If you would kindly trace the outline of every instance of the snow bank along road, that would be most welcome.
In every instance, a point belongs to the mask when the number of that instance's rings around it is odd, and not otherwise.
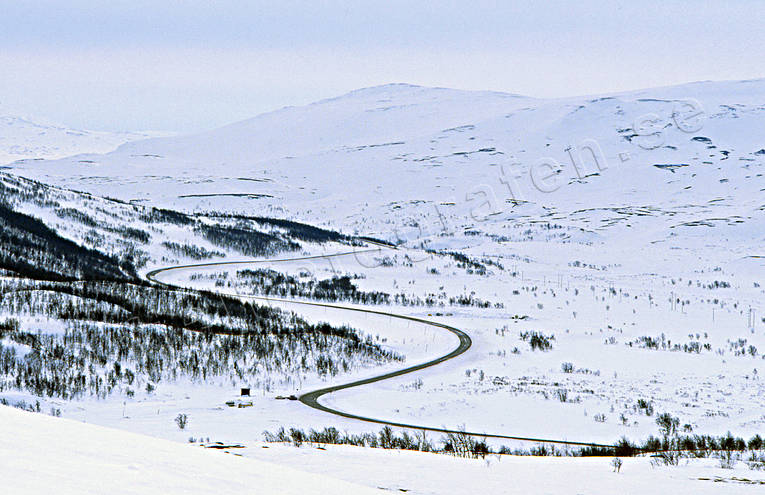
[[[424,324],[439,328],[454,334],[459,338],[459,345],[447,354],[423,363],[373,377],[311,391],[299,396],[298,400],[309,407],[346,418],[396,427],[441,433],[465,434],[471,436],[499,439],[580,446],[609,448],[614,446],[594,443],[577,442],[555,439],[546,439],[498,434],[471,432],[403,423],[367,417],[331,408],[321,404],[318,400],[323,396],[341,390],[365,385],[396,377],[432,367],[465,353],[471,346],[472,342],[469,336],[461,330],[445,324],[419,318],[393,313],[339,305],[260,296],[244,296],[222,293],[231,296],[245,297],[256,300],[329,308],[380,315]],[[153,270],[145,275],[149,281],[177,289],[188,289],[158,280],[157,276],[171,271],[234,265],[305,261],[315,259],[326,259],[372,252],[379,252],[381,248],[331,254],[282,259],[219,262],[182,265]]]

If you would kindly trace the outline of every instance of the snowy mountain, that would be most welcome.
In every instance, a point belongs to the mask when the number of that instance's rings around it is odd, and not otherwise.
[[[187,196],[193,193],[238,193],[264,196],[242,200],[226,207],[258,211],[278,202],[297,214],[306,212],[295,203],[331,204],[333,194],[343,191],[345,205],[375,204],[378,196],[398,200],[447,201],[451,195],[461,202],[465,191],[486,181],[500,192],[499,169],[519,163],[513,173],[526,176],[535,161],[548,157],[562,164],[561,181],[594,182],[578,177],[598,172],[592,159],[578,170],[570,164],[569,146],[581,147],[583,140],[595,140],[604,154],[601,166],[629,179],[625,191],[646,200],[658,183],[686,183],[678,178],[687,177],[707,196],[712,186],[722,194],[727,188],[705,180],[761,165],[765,138],[759,131],[765,111],[765,80],[694,84],[596,97],[539,100],[500,93],[462,91],[404,85],[390,85],[365,89],[302,107],[287,108],[198,135],[131,142],[106,155],[93,155],[43,163],[22,163],[14,166],[15,172],[72,184],[83,182],[90,191],[113,192],[128,186],[119,197],[134,200],[141,188],[159,183],[176,184],[172,189],[151,190],[148,198],[157,203],[182,203],[190,209],[207,203]],[[560,205],[569,201],[572,194],[554,194],[539,203]],[[539,196],[532,184],[523,184],[528,196]],[[611,179],[597,189],[619,190]],[[583,188],[559,187],[580,196]],[[340,173],[345,179],[341,185],[331,180]],[[122,176],[138,180],[131,187]],[[624,203],[623,199],[611,198],[611,203]],[[266,180],[261,183],[241,179]]]
[[[134,132],[114,133],[71,129],[63,126],[13,115],[0,115],[0,165],[24,159],[56,159],[84,152],[95,153],[106,153],[129,141],[151,137],[151,133],[138,133]]]
[[[131,142],[106,155],[84,155],[53,161],[22,161],[10,167],[13,173],[96,194],[172,208],[196,211],[220,210],[292,218],[349,232],[361,232],[408,244],[444,245],[444,233],[464,244],[486,236],[496,239],[554,238],[559,241],[591,242],[611,238],[635,239],[642,246],[668,241],[681,230],[692,236],[709,233],[710,225],[721,244],[731,237],[743,242],[742,254],[751,255],[763,238],[765,135],[765,80],[728,82],[704,82],[600,96],[544,100],[492,92],[474,92],[396,84],[364,89],[306,106],[287,108],[198,135]],[[555,225],[553,237],[546,224]]]

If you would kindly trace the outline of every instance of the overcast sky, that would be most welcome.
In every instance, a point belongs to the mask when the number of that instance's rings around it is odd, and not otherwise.
[[[489,89],[545,97],[598,93],[710,79],[743,79],[765,77],[765,1],[580,1],[490,2],[477,0],[426,2],[405,1],[351,2],[274,0],[269,2],[124,0],[91,1],[0,0],[0,113],[12,112],[43,117],[79,128],[111,130],[151,129],[184,132],[212,128],[287,105],[299,105],[361,87],[396,82],[469,89]]]

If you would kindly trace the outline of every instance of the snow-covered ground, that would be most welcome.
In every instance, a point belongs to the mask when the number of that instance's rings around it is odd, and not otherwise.
[[[509,435],[610,443],[623,436],[640,440],[657,433],[654,417],[638,407],[639,398],[651,403],[656,413],[669,412],[678,417],[690,432],[721,435],[731,431],[747,437],[763,431],[762,404],[765,388],[759,374],[763,358],[746,347],[765,348],[763,332],[746,328],[746,307],[757,304],[759,289],[718,290],[671,281],[659,276],[645,275],[637,279],[578,273],[579,267],[559,275],[541,265],[524,264],[540,272],[516,276],[494,267],[491,276],[468,275],[450,260],[434,257],[410,266],[364,267],[350,256],[332,260],[333,266],[310,263],[266,263],[268,267],[290,274],[308,270],[322,278],[349,269],[367,276],[357,282],[364,287],[393,292],[403,287],[412,294],[437,293],[439,287],[448,294],[462,294],[466,287],[481,299],[504,304],[503,308],[385,306],[372,308],[444,322],[466,331],[474,341],[470,352],[452,361],[416,374],[340,392],[321,400],[330,406],[368,416],[424,426],[457,428]],[[439,333],[406,323],[407,338],[397,337],[397,322],[383,318],[333,310],[292,307],[312,320],[346,324],[387,338],[397,351],[415,360],[427,342]],[[183,280],[184,272],[172,272],[172,283],[245,294],[248,287],[216,288],[213,279]],[[519,336],[525,331],[539,331],[554,338],[551,351],[533,351]],[[261,410],[259,418],[275,417],[295,426],[312,426],[302,415],[287,417],[280,406],[271,415]],[[228,269],[189,270],[184,273],[228,273],[230,282],[241,265]],[[680,292],[690,303],[673,305],[669,299]],[[369,429],[338,420],[338,425],[357,431]],[[442,347],[430,344],[431,358],[445,353]],[[659,348],[647,348],[643,337],[649,337]],[[563,363],[572,363],[570,373],[562,370]],[[428,272],[436,267],[439,275]],[[440,339],[450,336],[442,331]]]
[[[652,466],[648,458],[625,459],[620,473],[614,473],[608,458],[563,458],[490,456],[482,460],[463,459],[439,454],[333,446],[305,446],[298,448],[276,444],[261,444],[221,451],[204,449],[198,444],[183,444],[0,406],[0,434],[8,440],[0,444],[0,473],[6,493],[42,493],[77,494],[89,493],[148,494],[260,493],[267,494],[355,494],[390,492],[404,492],[418,495],[492,493],[586,494],[707,493],[757,493],[765,479],[762,473],[749,471],[742,463],[732,469],[721,469],[713,460],[693,460],[673,468]]]
[[[277,494],[378,493],[371,488],[346,482],[318,473],[308,473],[283,464],[243,458],[219,451],[206,450],[194,445],[185,445],[130,433],[22,411],[0,405],[0,433],[5,439],[0,446],[0,474],[4,493],[13,494],[23,493],[34,494],[52,493],[77,495],[102,493],[119,494],[163,494],[252,493]]]
[[[364,89],[307,106],[287,108],[199,135],[131,142],[108,154],[80,156],[51,162],[25,162],[14,165],[15,173],[120,199],[147,201],[169,207],[230,210],[285,216],[391,238],[413,236],[430,239],[445,230],[457,236],[466,229],[519,239],[514,224],[534,222],[562,223],[563,229],[548,236],[593,243],[609,234],[627,235],[696,232],[709,222],[727,229],[745,224],[761,225],[751,212],[763,205],[756,199],[763,186],[762,165],[765,143],[759,129],[765,116],[765,80],[733,82],[708,82],[595,97],[542,100],[504,94],[392,85]],[[707,222],[699,226],[687,224],[692,220]]]
[[[392,491],[403,491],[420,495],[493,493],[498,494],[592,495],[678,493],[708,494],[731,493],[754,493],[762,489],[765,477],[762,472],[750,471],[742,462],[733,469],[721,469],[715,460],[693,460],[676,467],[653,466],[648,458],[626,458],[619,474],[612,471],[611,458],[577,458],[490,456],[485,459],[462,459],[444,455],[406,451],[390,451],[338,446],[325,446],[326,451],[308,446],[299,448],[270,444],[268,449],[256,448],[243,450],[243,455],[249,458],[287,463],[296,462],[306,471],[325,474],[357,483]]]
[[[0,166],[19,160],[31,160],[56,159],[82,153],[104,153],[112,151],[121,145],[130,141],[146,139],[164,134],[153,132],[125,132],[119,133],[73,129],[40,120],[21,117],[3,112],[0,116]]]
[[[366,89],[303,107],[289,108],[199,135],[131,142],[106,155],[87,154],[54,161],[21,161],[10,166],[10,173],[131,202],[200,212],[214,210],[291,219],[400,243],[400,249],[368,256],[258,265],[295,275],[305,271],[318,279],[349,273],[360,289],[434,300],[435,306],[389,305],[371,308],[437,320],[464,330],[474,341],[468,354],[417,374],[336,393],[320,400],[339,409],[395,421],[513,435],[611,443],[624,436],[637,441],[657,432],[655,413],[676,415],[686,433],[748,436],[763,432],[765,327],[765,134],[765,80],[699,83],[603,96],[542,100],[504,94],[392,85]],[[338,418],[275,398],[396,368],[400,363],[379,370],[359,369],[327,380],[307,378],[258,390],[252,408],[226,408],[241,384],[163,383],[156,393],[107,400],[45,401],[68,417],[180,441],[192,436],[248,445],[245,451],[318,470],[329,456],[340,465],[355,457],[362,472],[379,472],[385,487],[412,485],[416,493],[445,493],[431,488],[486,467],[480,463],[422,454],[333,449],[326,451],[258,446],[264,429],[337,427],[354,433],[375,430],[376,426]],[[744,485],[697,480],[722,475],[707,461],[674,470],[651,469],[646,459],[629,460],[621,476],[609,472],[606,460],[504,459],[487,468],[487,491],[512,475],[504,469],[518,469],[518,478],[566,485],[539,485],[551,493],[650,493],[666,487],[683,493],[726,488],[739,491]],[[444,354],[454,341],[433,329],[383,317],[280,303],[305,315],[308,321],[351,325],[407,357],[406,365]],[[238,266],[168,273],[173,283],[248,295],[248,285],[216,285],[216,278],[189,277],[227,272],[229,281],[236,279]],[[181,228],[171,228],[152,239],[146,269],[191,262],[168,253],[159,243],[166,237],[215,249]],[[86,239],[87,229],[67,231],[67,220],[28,205],[29,213],[48,218],[74,240]],[[548,351],[532,350],[522,334],[535,331],[553,338]],[[449,473],[426,487],[429,478],[409,479],[409,465]],[[306,246],[305,254],[323,254],[344,250],[343,245]],[[188,430],[180,431],[171,423],[178,412],[190,415]],[[88,205],[109,210],[118,207],[93,198]],[[77,209],[81,198],[63,198],[62,205]],[[452,303],[459,296],[489,305]],[[640,399],[652,405],[654,416],[637,406]],[[130,204],[114,219],[131,219]],[[755,475],[725,471],[727,479]],[[470,257],[468,264],[445,251]],[[243,259],[227,251],[221,259]]]

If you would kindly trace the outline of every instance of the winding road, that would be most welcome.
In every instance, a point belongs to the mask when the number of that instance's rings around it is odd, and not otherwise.
[[[323,396],[338,391],[361,386],[397,377],[435,366],[465,353],[472,346],[472,341],[468,334],[459,329],[442,323],[400,314],[332,304],[259,296],[246,296],[222,293],[226,295],[257,300],[320,307],[378,315],[420,323],[445,330],[457,336],[459,340],[458,346],[450,352],[427,362],[369,378],[323,388],[299,395],[298,400],[309,407],[345,418],[395,427],[448,434],[462,434],[475,437],[499,439],[539,443],[567,445],[581,447],[613,448],[613,445],[571,441],[560,439],[549,439],[480,432],[475,432],[410,424],[362,416],[323,405],[318,400]],[[188,289],[188,287],[177,286],[157,279],[158,275],[172,271],[223,266],[307,261],[319,259],[328,259],[381,251],[381,249],[367,249],[348,252],[294,258],[242,261],[214,262],[175,266],[153,270],[145,275],[149,281],[176,289]]]

